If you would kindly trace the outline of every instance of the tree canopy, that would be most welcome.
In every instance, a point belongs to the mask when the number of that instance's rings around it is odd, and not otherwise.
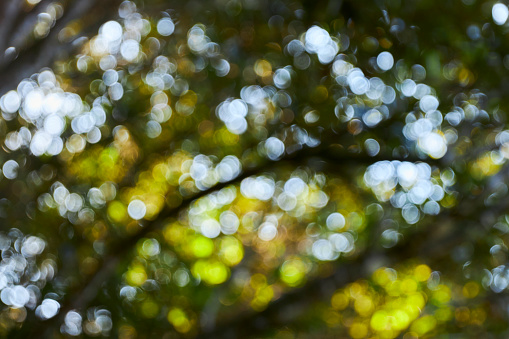
[[[164,1],[160,0],[4,0],[0,4],[0,336],[15,338],[63,337],[176,338],[495,338],[509,337],[509,249],[508,178],[509,164],[509,102],[509,7],[503,2],[476,0],[345,0],[341,1],[267,0]]]

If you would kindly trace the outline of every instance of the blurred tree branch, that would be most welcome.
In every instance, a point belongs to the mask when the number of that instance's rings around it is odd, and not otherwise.
[[[343,152],[331,152],[328,145],[314,149],[303,149],[277,161],[264,160],[255,167],[246,169],[237,177],[231,180],[214,186],[184,199],[178,207],[172,208],[165,206],[156,219],[144,223],[140,231],[128,237],[115,242],[110,248],[105,256],[99,269],[91,276],[83,281],[80,286],[67,292],[62,303],[59,315],[43,324],[47,331],[55,330],[67,312],[74,309],[81,309],[87,307],[100,291],[103,284],[109,280],[116,271],[117,266],[129,257],[129,253],[135,246],[138,241],[163,225],[165,221],[174,217],[183,210],[187,208],[196,200],[228,186],[240,183],[243,179],[255,175],[259,175],[286,166],[296,167],[301,166],[309,166],[315,170],[331,170],[331,165],[343,168],[356,164],[369,165],[376,161],[385,160],[397,160],[387,156],[370,157],[366,155]],[[20,335],[12,334],[16,337],[25,336],[28,329],[21,329]],[[144,163],[139,163],[134,173],[138,173],[139,167]],[[39,332],[39,329],[33,329],[32,334]],[[419,159],[407,159],[412,162]]]
[[[32,41],[15,46],[16,50],[14,59],[5,54],[5,48],[10,47],[10,32],[23,26],[29,27],[25,34],[31,35],[32,25],[36,20],[35,14],[30,13],[18,18],[21,8],[20,1],[10,1],[5,4],[6,10],[4,17],[4,21],[0,27],[0,70],[3,80],[0,86],[0,96],[9,90],[14,89],[21,80],[28,77],[37,72],[42,68],[52,65],[56,60],[65,58],[73,51],[81,46],[82,40],[75,38],[71,42],[61,43],[59,39],[59,32],[72,21],[81,19],[84,26],[80,34],[89,34],[97,29],[105,20],[109,16],[113,15],[120,0],[94,0],[84,1],[74,0],[64,10],[62,17],[58,19],[45,38],[38,40],[21,38],[17,41]],[[39,7],[46,5],[49,1],[42,1],[34,13],[38,13]],[[16,18],[21,22],[16,22]]]
[[[412,234],[410,238],[390,249],[384,249],[374,243],[369,244],[364,250],[350,258],[340,260],[335,264],[331,275],[315,278],[307,282],[304,286],[283,294],[280,298],[274,301],[262,312],[246,311],[216,325],[212,324],[201,331],[197,338],[237,338],[243,333],[249,333],[254,336],[265,334],[268,329],[277,330],[293,322],[314,303],[323,302],[330,305],[330,297],[338,288],[343,288],[348,284],[360,279],[369,277],[375,270],[381,267],[390,267],[400,262],[402,258],[415,259],[438,269],[448,269],[443,264],[452,254],[451,250],[465,241],[472,235],[468,227],[476,228],[479,224],[473,216],[478,211],[474,209],[469,211],[467,215],[460,217],[450,213],[436,217],[427,227],[436,227],[436,229],[423,229]],[[438,229],[447,225],[450,224],[445,231]],[[370,227],[378,228],[377,224],[373,223]],[[507,201],[503,201],[505,206]]]

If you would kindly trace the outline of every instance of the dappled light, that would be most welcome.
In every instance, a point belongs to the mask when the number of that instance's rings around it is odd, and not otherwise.
[[[0,337],[21,338],[109,337],[130,338],[483,338],[508,336],[509,245],[508,184],[509,134],[506,97],[509,67],[509,6],[503,2],[474,0],[450,1],[328,1],[324,2],[248,0],[215,1],[87,1],[5,0],[0,6],[0,226]]]

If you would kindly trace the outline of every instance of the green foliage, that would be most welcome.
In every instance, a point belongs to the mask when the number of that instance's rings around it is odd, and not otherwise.
[[[85,336],[108,336],[124,338],[242,338],[247,337],[308,338],[391,338],[506,337],[508,318],[507,289],[509,285],[508,249],[509,231],[507,174],[509,153],[506,94],[509,63],[509,9],[505,4],[479,0],[298,1],[241,0],[169,3],[165,1],[58,2],[30,0],[6,2],[0,6],[7,13],[0,23],[0,70],[7,75],[0,89],[0,225],[0,336],[17,338]],[[12,39],[6,32],[19,32]]]

